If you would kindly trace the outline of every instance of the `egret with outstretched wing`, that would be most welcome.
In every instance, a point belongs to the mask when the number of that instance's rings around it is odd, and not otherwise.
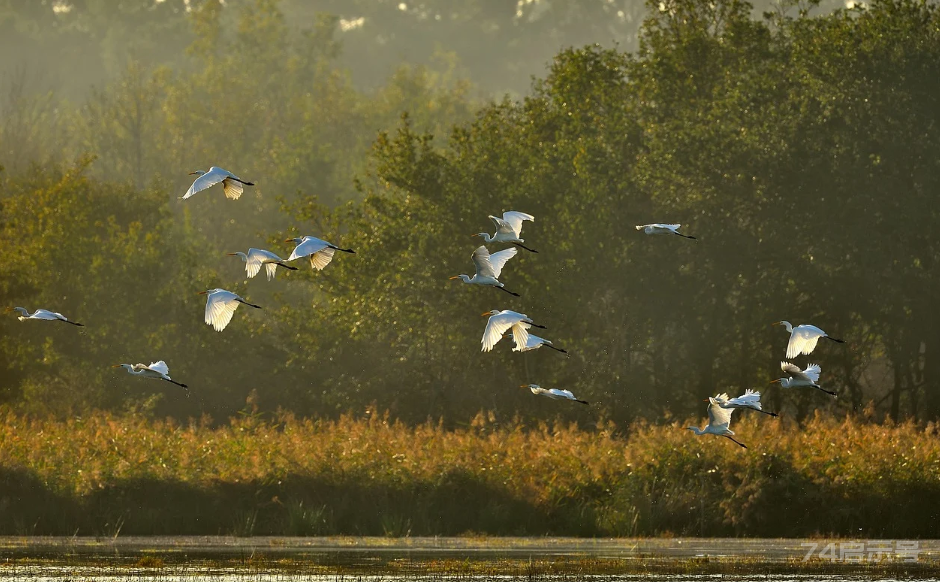
[[[513,338],[517,345],[525,345],[528,338],[527,330],[529,326],[545,329],[545,327],[535,323],[524,314],[509,310],[493,310],[482,314],[489,317],[482,340],[482,351],[487,352],[491,351],[507,331],[511,331]]]
[[[524,352],[538,349],[544,346],[558,352],[566,355],[566,357],[571,357],[565,349],[559,348],[554,346],[552,341],[533,335],[530,332],[526,341],[524,344],[515,343],[513,351],[520,352]],[[527,331],[531,324],[523,322],[519,324]]]
[[[522,388],[529,388],[532,394],[544,396],[557,400],[569,400],[583,404],[588,405],[589,402],[576,398],[571,391],[559,389],[545,389],[536,384],[529,384],[525,385],[521,385]]]
[[[679,224],[674,224],[652,223],[654,224],[640,225],[635,226],[636,230],[645,232],[648,235],[674,235],[689,239],[696,240],[696,237],[683,234],[677,231],[682,226]]]
[[[534,216],[522,212],[514,211],[508,211],[503,214],[502,218],[491,215],[489,217],[496,226],[497,231],[493,236],[486,233],[478,233],[472,236],[478,236],[483,238],[486,243],[501,242],[507,242],[523,248],[528,251],[536,253],[539,252],[523,245],[525,239],[521,239],[521,232],[524,221],[534,221]]]
[[[277,266],[290,270],[298,270],[297,268],[286,264],[283,259],[274,253],[263,249],[250,248],[247,254],[242,252],[227,253],[228,256],[239,256],[245,263],[246,271],[248,278],[254,278],[263,266],[265,267],[268,281],[275,278]]]
[[[128,371],[130,374],[147,378],[164,380],[188,390],[188,385],[174,381],[170,378],[167,364],[161,360],[157,362],[152,363],[148,366],[140,363],[134,365],[128,364],[120,364],[112,366],[113,368],[121,367]]]
[[[237,200],[242,194],[244,190],[243,185],[254,186],[252,182],[242,180],[227,170],[213,166],[207,171],[195,171],[188,174],[198,176],[185,194],[181,199],[186,200],[199,192],[217,184],[222,183],[225,196],[232,200]]]
[[[786,359],[792,359],[800,354],[807,355],[813,352],[820,338],[825,338],[837,343],[846,343],[843,340],[830,337],[827,333],[815,326],[807,324],[802,324],[794,327],[789,321],[779,321],[771,325],[782,325],[790,335],[787,348]]]
[[[748,389],[746,389],[743,395],[730,399],[727,393],[723,393],[716,396],[714,398],[721,408],[731,409],[732,408],[752,409],[757,411],[775,417],[779,416],[775,413],[762,410],[760,399],[761,393]]]
[[[22,314],[16,318],[20,321],[33,320],[56,321],[61,321],[76,326],[83,326],[83,324],[76,322],[70,320],[60,313],[38,308],[34,313],[30,314],[27,309],[20,307],[14,307],[12,308],[7,308],[6,311],[11,312],[15,311]]]
[[[733,438],[734,432],[729,429],[733,408],[722,408],[716,399],[710,397],[707,411],[709,418],[709,422],[703,430],[698,427],[692,426],[687,427],[688,430],[692,430],[696,435],[711,434],[725,437],[746,449],[747,446]]]
[[[800,368],[794,364],[783,361],[781,363],[781,370],[792,376],[773,380],[769,383],[779,383],[783,388],[804,387],[812,387],[824,392],[833,396],[837,396],[836,392],[829,391],[824,389],[818,385],[821,369],[819,365],[815,364],[811,364],[804,370],[800,370]]]
[[[238,295],[232,292],[222,289],[217,288],[212,290],[199,292],[199,294],[203,294],[207,295],[207,302],[205,312],[205,323],[213,326],[215,330],[220,332],[226,328],[239,304],[244,304],[261,310],[261,307],[246,301]]]
[[[484,246],[479,246],[471,256],[475,266],[475,274],[472,278],[465,274],[450,277],[451,280],[460,278],[464,283],[494,287],[517,297],[518,294],[506,289],[503,283],[498,280],[503,267],[509,259],[516,255],[517,251],[514,247],[490,254]]]
[[[340,251],[352,254],[356,254],[354,250],[341,248],[321,239],[310,236],[304,236],[285,240],[285,242],[292,242],[296,245],[291,254],[287,260],[292,261],[304,257],[308,257],[312,268],[319,270],[323,270],[332,260],[335,251]]]

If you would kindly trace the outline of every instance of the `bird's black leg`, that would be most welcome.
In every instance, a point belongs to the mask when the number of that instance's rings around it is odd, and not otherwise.
[[[688,235],[682,234],[683,233],[674,232],[676,235],[681,237],[693,240],[697,240],[696,237]]]
[[[520,243],[511,243],[514,245],[522,248],[530,252],[534,253],[538,253],[538,251],[527,247],[524,245]]]
[[[746,449],[748,448],[746,445],[736,440],[730,436],[726,435],[721,435],[724,436],[733,442]]]
[[[290,270],[294,270],[294,271],[298,270],[298,268],[286,264],[282,262],[275,262],[274,264],[283,268]]]
[[[582,400],[574,400],[577,402],[585,405],[589,405],[589,402]]]
[[[243,180],[236,178],[232,178],[235,180],[245,185],[252,186],[256,185],[255,184],[247,181],[243,181]]]
[[[239,302],[244,304],[258,309],[262,309],[262,307],[245,301],[240,299],[238,299]]]
[[[561,353],[564,353],[565,355],[570,357],[569,353],[564,349],[559,348],[555,347],[550,344],[545,343],[544,346]]]
[[[827,335],[821,337],[837,343],[846,343],[845,341],[841,339],[833,338]]]
[[[511,295],[516,297],[520,297],[520,295],[504,288],[505,287],[494,286],[494,287]]]
[[[832,396],[837,397],[837,393],[832,391],[827,390],[817,385],[813,384],[812,386],[817,389],[828,394]]]
[[[348,253],[355,254],[355,251],[351,249],[345,249],[330,245],[330,249],[331,247],[332,249]]]
[[[76,326],[82,326],[84,325],[80,323],[67,320],[56,319],[59,321],[60,321]]]
[[[761,410],[757,410],[757,411],[771,416],[776,418],[778,415],[777,413]]]

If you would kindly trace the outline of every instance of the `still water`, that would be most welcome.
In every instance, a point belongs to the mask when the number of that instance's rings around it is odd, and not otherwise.
[[[702,539],[442,538],[234,538],[228,537],[0,538],[0,581],[208,581],[317,581],[405,582],[411,580],[476,582],[518,579],[530,582],[636,580],[679,582],[688,580],[779,581],[907,580],[940,580],[940,540]]]

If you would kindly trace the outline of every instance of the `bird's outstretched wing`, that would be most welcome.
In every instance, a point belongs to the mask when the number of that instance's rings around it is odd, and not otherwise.
[[[309,256],[309,259],[312,267],[318,270],[323,270],[331,261],[334,255],[335,251],[332,247],[327,247]]]
[[[475,266],[476,275],[480,277],[487,277],[496,278],[495,272],[490,262],[490,255],[485,246],[479,246],[472,254],[471,258]]]
[[[249,278],[254,278],[260,270],[264,259],[265,258],[263,254],[265,252],[255,248],[250,248],[247,254],[246,265],[246,273]]]
[[[511,327],[514,342],[517,348],[520,346],[528,347],[530,337],[527,330],[528,325],[524,327],[521,321]]]
[[[244,191],[243,185],[239,182],[230,178],[224,178],[222,181],[224,194],[228,199],[235,200],[239,199]]]
[[[147,367],[150,369],[164,375],[168,375],[169,373],[167,364],[163,360],[152,363]]]
[[[709,420],[709,425],[715,428],[721,428],[728,429],[734,408],[722,408],[717,400],[713,398],[709,398],[710,403],[707,409]]]
[[[572,400],[576,399],[572,392],[568,390],[560,389],[553,388],[548,390],[548,392],[556,396]]]
[[[502,221],[508,224],[512,232],[518,236],[520,236],[523,225],[523,221],[534,221],[534,216],[526,213],[515,211],[508,211],[503,213]]]
[[[821,369],[819,365],[815,364],[811,364],[800,374],[815,384],[818,382],[821,373]]]
[[[671,230],[675,231],[681,227],[681,224],[667,224],[657,223],[652,225],[654,226],[654,227]]]
[[[528,335],[526,328],[518,327],[518,333],[513,324],[520,322],[517,314],[511,313],[501,313],[489,317],[481,342],[483,351],[487,352],[492,350],[495,344],[499,342],[505,332],[513,327],[513,340],[525,345]]]
[[[801,369],[796,365],[789,362],[781,361],[780,363],[782,371],[786,373],[794,376],[798,376],[802,377],[803,373]]]
[[[296,246],[287,260],[290,261],[317,253],[329,247],[329,245],[326,241],[313,237],[305,237],[300,244]]]
[[[209,295],[207,301],[205,313],[205,323],[212,325],[215,330],[221,332],[229,324],[238,305],[237,296],[233,293],[226,291],[219,291]]]
[[[820,337],[825,333],[813,326],[802,325],[793,329],[787,348],[787,358],[792,359],[801,354],[808,355],[814,350]]]
[[[517,254],[517,248],[512,247],[489,255],[489,263],[494,273],[495,278],[499,277],[502,269],[508,260]]]
[[[760,407],[760,393],[749,390],[746,390],[745,394],[728,400],[729,403],[745,406],[755,406],[759,411]]]
[[[228,173],[221,169],[213,167],[206,173],[196,178],[191,186],[182,199],[188,199],[197,193],[221,182],[228,177]]]

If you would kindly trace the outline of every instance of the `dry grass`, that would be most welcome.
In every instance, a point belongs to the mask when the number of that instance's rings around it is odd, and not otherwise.
[[[0,521],[0,534],[91,534],[113,536],[129,534],[422,535],[492,534],[515,535],[723,535],[792,536],[833,535],[902,538],[934,536],[934,518],[940,514],[940,444],[935,426],[873,424],[861,421],[817,418],[799,427],[785,420],[744,417],[734,428],[749,450],[717,437],[695,437],[680,424],[634,426],[627,437],[616,436],[608,426],[586,430],[573,426],[495,426],[481,413],[467,429],[450,431],[433,424],[410,427],[377,416],[326,421],[300,420],[286,414],[271,422],[243,416],[220,428],[197,422],[186,425],[99,413],[65,422],[24,418],[9,412],[0,414],[0,512],[11,517]]]

